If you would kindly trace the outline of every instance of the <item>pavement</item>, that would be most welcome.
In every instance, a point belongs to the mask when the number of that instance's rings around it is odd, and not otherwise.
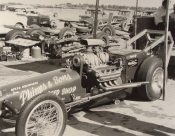
[[[65,132],[63,136],[74,136],[78,135],[85,136],[175,136],[175,92],[174,67],[172,67],[169,70],[171,77],[169,77],[166,91],[165,100],[160,99],[155,101],[143,101],[142,99],[138,99],[137,97],[124,100],[125,101],[116,101],[116,104],[112,103],[87,110],[88,111],[81,111],[70,115],[67,122],[67,126]],[[30,77],[39,75],[46,72],[56,69],[60,67],[57,60],[53,61],[49,61],[29,62],[0,62],[0,75],[1,85],[9,84],[15,81]],[[14,130],[15,130],[14,126],[10,124],[4,122],[0,119],[0,136],[15,136]]]

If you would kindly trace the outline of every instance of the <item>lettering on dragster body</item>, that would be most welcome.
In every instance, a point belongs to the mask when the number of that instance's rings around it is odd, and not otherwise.
[[[57,84],[62,83],[66,81],[72,80],[71,76],[68,74],[67,75],[63,75],[59,77],[55,76],[54,75],[53,79],[56,85]]]
[[[74,93],[76,89],[76,86],[73,87],[65,88],[62,89],[62,95]]]
[[[33,97],[43,92],[47,89],[47,87],[44,83],[42,84],[36,88],[31,87],[33,88],[29,89],[27,89],[21,92],[20,96],[20,100],[22,100],[22,104],[20,105],[24,105],[24,103]]]
[[[60,94],[60,90],[56,90],[52,91],[48,91],[53,94],[58,95]]]

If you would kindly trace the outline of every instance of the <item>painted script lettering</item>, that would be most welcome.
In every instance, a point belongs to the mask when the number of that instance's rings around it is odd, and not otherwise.
[[[22,105],[24,105],[24,103],[36,95],[37,95],[43,92],[47,89],[47,87],[44,83],[40,85],[36,88],[31,87],[33,88],[29,90],[30,89],[27,89],[21,92],[20,96],[20,100],[22,100]]]
[[[53,79],[56,85],[57,84],[62,83],[66,81],[68,81],[72,79],[68,73],[67,75],[59,76],[61,77],[54,76]]]

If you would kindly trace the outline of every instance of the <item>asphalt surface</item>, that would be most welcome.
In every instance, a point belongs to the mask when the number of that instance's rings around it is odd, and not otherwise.
[[[159,100],[153,101],[147,102],[149,101],[142,101],[142,99],[132,98],[119,102],[118,100],[117,104],[112,103],[107,105],[103,105],[95,108],[90,109],[87,111],[81,111],[73,114],[69,116],[69,118],[67,122],[67,126],[65,132],[63,136],[78,136],[76,135],[83,136],[175,136],[175,88],[175,83],[174,79],[173,79],[169,79],[166,91],[166,96],[164,102],[161,97]],[[35,76],[44,73],[44,72],[53,70],[59,67],[58,65],[55,65],[55,62],[44,62],[30,63],[21,64],[21,63],[17,64],[17,62],[7,62],[5,63],[1,62],[0,65],[1,72],[0,76],[1,84],[2,85],[8,84],[17,80],[21,80],[30,76]],[[15,136],[14,130],[15,130],[14,126],[3,122],[4,121],[0,120],[0,136]],[[173,78],[174,71],[169,75]],[[173,68],[170,70],[172,71],[175,69]]]

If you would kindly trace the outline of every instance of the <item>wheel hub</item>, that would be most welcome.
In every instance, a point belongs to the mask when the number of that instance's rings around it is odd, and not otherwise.
[[[164,79],[163,73],[163,69],[161,68],[159,68],[155,70],[153,74],[152,81],[152,87],[155,92],[160,92],[161,89],[162,91],[163,85],[163,77]]]
[[[111,34],[110,30],[107,30],[104,32],[110,36]]]

